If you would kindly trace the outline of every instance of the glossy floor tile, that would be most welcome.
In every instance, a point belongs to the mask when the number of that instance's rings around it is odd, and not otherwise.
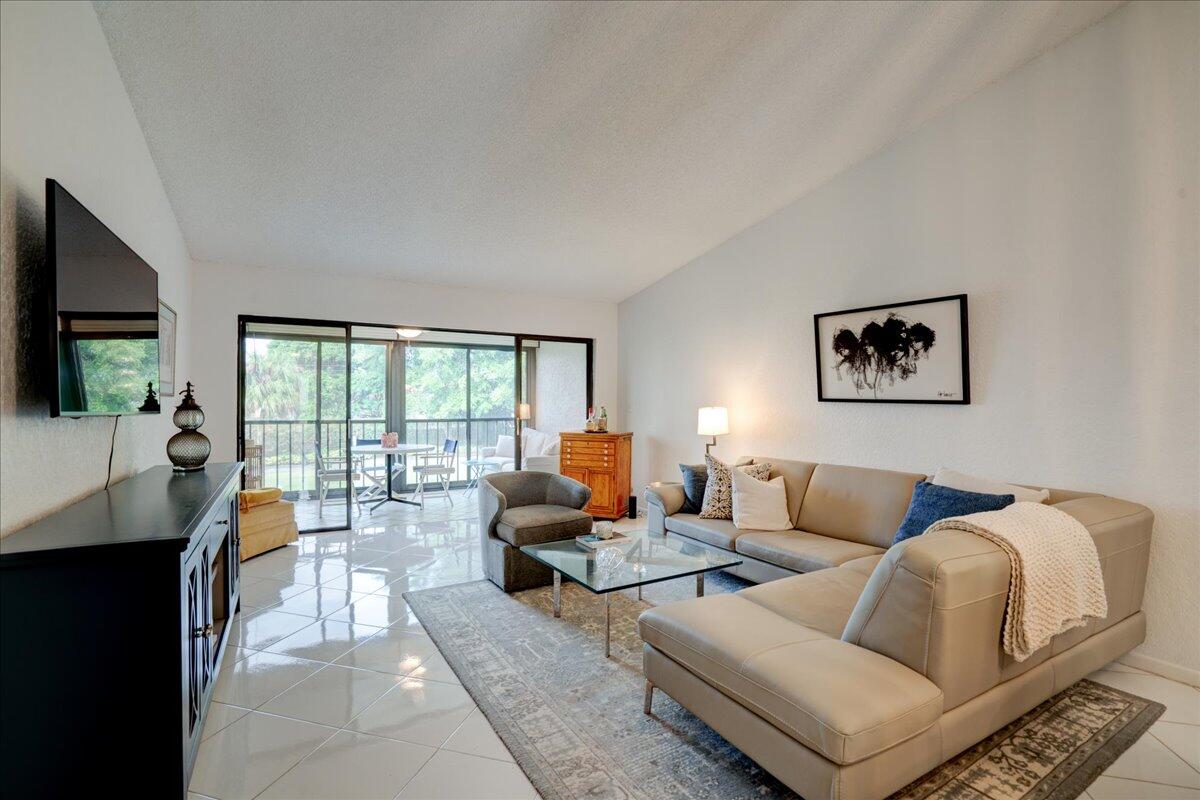
[[[251,709],[256,708],[325,666],[321,663],[272,653],[258,652],[220,671],[213,695],[214,701]]]
[[[391,628],[374,630],[379,631],[337,659],[336,663],[345,666],[361,668],[401,676],[409,675],[431,657],[439,654],[436,646],[428,635]]]
[[[377,627],[326,619],[318,619],[299,631],[265,647],[265,651],[301,658],[331,663],[353,649],[366,642],[383,629]]]
[[[385,694],[350,723],[350,729],[388,738],[436,747],[441,747],[474,710],[475,705],[465,690],[458,686],[404,677]]]
[[[229,642],[237,646],[257,650],[286,637],[311,624],[312,618],[308,616],[292,614],[271,609],[254,612],[245,612],[237,616],[232,624]]]
[[[1152,726],[1150,733],[1161,742],[1188,763],[1194,769],[1200,771],[1200,726],[1193,726],[1180,723],[1165,722],[1160,720]]]
[[[434,748],[375,737],[348,731],[340,731],[281,777],[258,797],[273,800],[337,800],[341,798],[394,798],[436,752]]]
[[[459,753],[444,749],[438,751],[421,769],[398,796],[398,800],[477,800],[481,798],[503,798],[507,800],[536,800],[539,796],[520,769],[514,764]]]
[[[330,665],[303,679],[260,707],[260,711],[341,728],[395,687],[400,678],[371,671]]]
[[[251,712],[201,743],[189,788],[194,792],[222,800],[250,800],[335,734],[338,729],[256,712]]]
[[[480,710],[476,708],[443,745],[444,749],[471,755],[509,762],[513,762],[512,756]]]
[[[1193,687],[1155,675],[1112,671],[1105,669],[1091,675],[1092,679],[1139,696],[1154,700],[1163,704],[1168,708],[1160,719],[1164,721],[1196,725],[1200,724],[1200,692]]]

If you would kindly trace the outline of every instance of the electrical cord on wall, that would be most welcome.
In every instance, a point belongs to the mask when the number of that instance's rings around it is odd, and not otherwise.
[[[108,459],[108,467],[106,481],[104,488],[106,490],[109,488],[111,477],[113,457],[115,448],[115,438],[120,417],[119,415],[114,416],[114,422],[112,434],[112,438],[110,444],[110,451]]]

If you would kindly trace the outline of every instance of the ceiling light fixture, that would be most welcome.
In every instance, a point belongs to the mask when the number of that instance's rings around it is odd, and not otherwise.
[[[409,339],[415,338],[421,335],[423,331],[421,329],[411,328],[399,328],[395,331],[400,338]]]

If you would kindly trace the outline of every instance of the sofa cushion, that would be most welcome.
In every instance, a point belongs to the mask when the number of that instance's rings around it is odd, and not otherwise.
[[[705,543],[731,551],[735,550],[734,541],[745,532],[738,530],[731,520],[706,519],[693,514],[684,514],[680,513],[666,518],[664,524],[667,530],[687,536]]]
[[[592,517],[581,510],[556,505],[534,504],[505,510],[496,526],[496,535],[515,547],[567,539],[591,533]]]
[[[733,491],[732,495],[733,521],[736,527],[741,530],[760,531],[780,531],[792,529],[792,522],[789,514],[784,477],[778,476],[767,481],[760,481],[736,469],[733,473]]]
[[[796,527],[806,531],[883,548],[889,547],[897,529],[907,510],[916,482],[924,479],[924,475],[863,468],[821,464],[815,468],[801,507]]]
[[[772,467],[768,478],[783,477],[787,495],[789,515],[794,527],[811,477],[818,464],[812,462],[756,456],[751,459],[753,463],[770,463]]]
[[[843,568],[833,568],[768,582],[739,591],[738,595],[774,612],[791,621],[817,630],[832,637],[840,638],[849,617],[869,577],[869,573]]]
[[[714,596],[660,606],[642,614],[638,627],[645,641],[718,690],[790,736],[838,764],[853,764],[929,729],[941,715],[941,691],[927,679],[884,656],[830,637],[812,628],[792,622],[737,594]]]
[[[961,490],[920,481],[915,486],[909,507],[894,536],[892,544],[923,534],[932,524],[946,518],[963,516],[980,512],[1001,510],[1014,502],[1014,494],[988,494]]]
[[[680,511],[684,513],[699,514],[702,507],[704,493],[707,482],[707,468],[706,464],[690,465],[680,463],[679,467],[681,471],[683,488],[685,499]]]
[[[882,555],[885,549],[795,529],[786,531],[745,532],[735,542],[736,552],[798,572],[811,572],[838,566],[850,560],[873,555]]]
[[[770,464],[753,464],[742,461],[730,466],[706,453],[707,477],[700,516],[709,519],[732,519],[732,471],[739,469],[759,480],[766,480],[770,470]]]

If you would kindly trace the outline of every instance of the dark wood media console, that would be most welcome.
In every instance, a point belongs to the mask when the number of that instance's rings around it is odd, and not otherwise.
[[[100,796],[184,798],[233,616],[240,604],[240,572],[237,500],[242,463],[209,464],[204,471],[179,475],[166,466],[151,468],[0,540],[0,774],[5,796],[28,798]]]

